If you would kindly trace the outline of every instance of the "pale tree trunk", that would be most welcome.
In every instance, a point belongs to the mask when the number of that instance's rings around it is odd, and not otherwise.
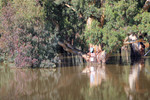
[[[67,42],[66,41],[62,42],[59,41],[58,44],[62,47],[63,47],[64,50],[70,53],[72,53],[78,55],[82,57],[88,62],[90,62],[91,55],[84,53],[82,51],[75,48],[70,44]],[[104,51],[99,52],[97,55],[96,53],[95,60],[96,58],[95,62],[101,63],[105,63],[107,58],[109,57],[107,55],[106,57],[106,52]]]
[[[141,39],[140,41],[139,38],[135,35],[131,34],[130,36],[126,37],[126,39],[124,41],[124,45],[128,45],[129,44],[130,45],[131,53],[131,59],[134,59],[139,58],[144,55],[145,51],[145,45],[143,44],[143,40]]]
[[[94,19],[91,17],[90,17],[87,19],[86,26],[90,31],[92,23]]]
[[[144,3],[143,9],[144,11],[148,11],[148,10],[150,6],[150,0],[146,0],[145,5]]]

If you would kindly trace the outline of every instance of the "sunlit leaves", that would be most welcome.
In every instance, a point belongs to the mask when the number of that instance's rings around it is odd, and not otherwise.
[[[35,21],[35,18],[40,17],[38,18],[43,17],[44,13],[44,9],[36,2],[34,1],[36,0],[13,0],[12,6],[16,9],[16,17],[19,17],[23,19],[21,20],[28,21]]]

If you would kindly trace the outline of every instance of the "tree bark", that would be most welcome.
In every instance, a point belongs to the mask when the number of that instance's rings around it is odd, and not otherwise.
[[[100,27],[103,27],[105,18],[105,14],[104,16],[105,12],[105,10],[104,6],[105,0],[101,0],[101,7],[103,7],[103,12],[100,19],[101,24]]]
[[[150,6],[150,0],[146,0],[145,5],[144,3],[143,9],[144,11],[148,11],[148,10]]]
[[[141,58],[141,56],[143,56],[145,52],[145,46],[143,42],[146,42],[142,40],[143,39],[138,40],[138,37],[132,34],[130,36],[126,37],[126,39],[124,41],[124,45],[130,44],[128,45],[130,45],[131,53],[131,59]]]
[[[84,53],[82,51],[75,48],[67,42],[66,41],[62,42],[59,41],[58,44],[62,47],[63,47],[64,50],[71,53],[78,55],[82,57],[88,62],[90,62],[90,59],[91,55]],[[101,53],[96,54],[95,59],[96,57],[96,62],[101,63],[105,63],[106,61],[107,56],[106,58],[106,52],[104,51],[99,52]]]
[[[91,26],[94,19],[91,17],[90,16],[87,20],[86,25],[89,30],[91,29]]]
[[[64,5],[67,6],[67,7],[72,9],[72,10],[76,12],[76,10],[71,6],[67,4]]]

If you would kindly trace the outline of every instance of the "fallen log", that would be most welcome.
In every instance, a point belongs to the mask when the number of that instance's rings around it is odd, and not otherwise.
[[[63,47],[64,50],[71,53],[78,55],[82,57],[88,62],[90,62],[90,58],[93,57],[88,53],[84,53],[80,50],[75,48],[70,44],[66,41],[62,42],[59,41],[58,44],[62,47]],[[96,54],[95,53],[94,59],[95,57],[95,62],[101,63],[105,63],[106,61],[106,55],[105,51],[102,51],[100,52]]]

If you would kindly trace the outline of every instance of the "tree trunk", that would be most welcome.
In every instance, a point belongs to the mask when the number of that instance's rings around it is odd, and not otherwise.
[[[103,11],[103,12],[100,19],[101,24],[100,27],[103,27],[104,23],[105,15],[104,16],[105,10],[106,9],[102,6],[104,6],[105,0],[101,0],[101,7],[103,7]]]
[[[126,37],[125,41],[124,42],[125,45],[129,44],[130,45],[131,53],[131,59],[141,58],[141,56],[143,56],[145,52],[145,46],[143,42],[141,41],[143,40],[138,40],[138,37],[132,34],[130,36]]]
[[[62,47],[63,47],[64,50],[71,53],[78,55],[82,57],[88,62],[90,62],[91,55],[84,53],[82,51],[75,48],[67,42],[66,41],[64,42],[60,42],[59,40],[58,44]],[[104,51],[99,52],[101,53],[96,54],[95,58],[96,60],[95,61],[99,63],[105,63],[106,61],[107,56],[106,58],[106,52]]]
[[[87,19],[86,26],[90,31],[91,27],[93,21],[93,18],[91,17],[90,17]]]
[[[144,3],[143,9],[144,11],[148,11],[148,10],[150,6],[150,0],[146,0],[145,5]]]

